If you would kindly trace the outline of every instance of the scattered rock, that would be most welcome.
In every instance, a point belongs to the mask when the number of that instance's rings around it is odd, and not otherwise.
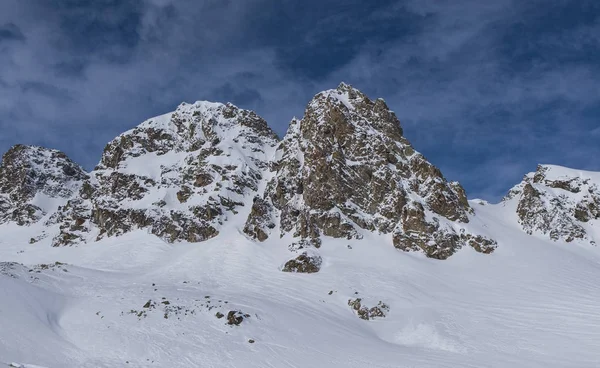
[[[24,269],[24,266],[18,263],[14,262],[0,262],[0,275],[3,275],[8,276],[12,278],[18,278],[17,274],[17,270],[20,268],[20,269]],[[32,273],[32,270],[28,271]]]

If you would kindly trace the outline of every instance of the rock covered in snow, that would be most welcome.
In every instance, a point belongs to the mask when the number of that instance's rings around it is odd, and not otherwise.
[[[55,245],[72,244],[93,234],[97,238],[119,235],[137,228],[148,228],[150,232],[169,242],[181,240],[192,242],[203,241],[218,235],[220,226],[238,211],[258,190],[270,157],[278,141],[277,137],[264,120],[253,112],[232,105],[199,101],[193,104],[182,103],[175,112],[150,119],[117,137],[106,146],[100,162],[81,189],[78,196],[67,203],[52,221],[60,224],[61,232],[55,239]]]
[[[255,201],[245,229],[247,234],[259,240],[267,239],[278,223],[281,236],[289,233],[302,239],[317,239],[322,236],[338,238],[360,239],[362,230],[393,234],[394,245],[401,250],[423,250],[429,257],[445,259],[466,243],[486,253],[493,250],[496,242],[479,236],[455,231],[467,223],[472,212],[461,184],[447,182],[440,171],[415,150],[404,136],[398,119],[382,99],[370,100],[365,94],[342,82],[338,88],[318,93],[307,106],[303,118],[291,122],[287,133],[278,147],[273,165],[274,177],[270,180],[262,197]]]
[[[595,240],[588,230],[591,222],[600,218],[600,173],[577,170],[551,165],[538,165],[537,170],[526,175],[521,183],[512,188],[502,201],[506,202],[517,201],[516,210],[520,224],[525,231],[530,234],[537,233],[547,235],[553,240],[562,240],[569,242],[579,239],[595,244]]]
[[[77,191],[84,180],[88,177],[85,171],[78,165],[72,161],[62,152],[35,146],[15,145],[4,154],[0,166],[0,223],[14,222],[20,225],[28,225],[38,221],[49,212],[56,210],[57,204],[63,203]]]
[[[304,273],[314,273],[319,271],[321,267],[322,263],[322,258],[317,254],[313,252],[305,251],[295,258],[290,260],[285,263],[282,269],[283,272]]]

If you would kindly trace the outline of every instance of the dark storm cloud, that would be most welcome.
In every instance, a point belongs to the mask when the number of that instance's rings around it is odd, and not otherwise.
[[[20,30],[14,23],[9,23],[4,25],[0,25],[0,43],[4,41],[24,41],[25,37]]]
[[[407,137],[451,179],[462,181],[471,196],[496,199],[539,162],[600,170],[600,148],[597,144],[600,107],[600,6],[594,1],[475,1],[471,0],[437,1],[297,1],[253,0],[243,1],[141,0],[135,1],[7,0],[0,3],[0,127],[0,151],[20,142],[60,148],[88,168],[93,168],[106,141],[151,116],[172,110],[181,102],[203,99],[233,102],[245,108],[257,109],[282,136],[291,117],[301,115],[306,102],[319,90],[335,87],[343,79],[374,97],[384,97],[402,121]]]
[[[220,100],[229,97],[234,100],[241,105],[250,105],[263,104],[264,102],[259,91],[252,89],[234,86],[232,83],[227,83],[213,90],[211,94],[215,96],[217,100]]]
[[[402,7],[394,9],[394,17],[389,17],[385,10],[391,7],[398,2],[389,0],[373,2],[352,0],[343,2],[329,1],[312,1],[307,3],[290,1],[268,1],[263,6],[267,11],[260,13],[253,21],[255,33],[250,33],[251,42],[261,46],[274,47],[277,65],[285,70],[303,77],[316,79],[325,77],[332,71],[350,62],[365,45],[383,43],[398,39],[406,39],[420,30],[421,16]]]
[[[457,1],[453,2],[415,2],[412,9],[428,15],[424,30],[410,42],[401,42],[382,48],[375,46],[365,51],[350,65],[335,74],[340,77],[350,75],[356,85],[366,85],[371,94],[383,95],[403,120],[407,137],[450,177],[462,181],[471,195],[497,199],[526,172],[535,169],[536,163],[553,163],[589,169],[600,169],[600,162],[588,159],[600,153],[599,146],[591,141],[589,131],[598,125],[598,115],[589,112],[596,110],[600,103],[598,91],[598,64],[590,55],[600,55],[598,39],[598,17],[600,13],[593,2],[554,2],[554,7],[545,2],[536,7],[510,1],[485,2]],[[585,13],[585,21],[572,20],[562,28],[551,21],[567,8],[578,8],[570,15],[576,17]],[[534,30],[516,31],[525,23]],[[562,55],[580,54],[568,62]],[[548,55],[553,47],[557,50],[557,55]]]

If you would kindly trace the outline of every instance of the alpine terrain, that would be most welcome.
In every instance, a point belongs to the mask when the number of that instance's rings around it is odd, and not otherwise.
[[[96,167],[89,173],[58,150],[17,144],[4,154],[0,166],[0,366],[61,368],[66,367],[361,367],[600,367],[600,250],[600,173],[541,164],[510,190],[499,204],[469,199],[460,183],[451,181],[410,144],[395,113],[380,99],[374,100],[344,82],[335,89],[323,91],[309,101],[301,118],[294,118],[281,140],[260,115],[233,105],[202,101],[180,104],[174,112],[149,119],[107,143]]]

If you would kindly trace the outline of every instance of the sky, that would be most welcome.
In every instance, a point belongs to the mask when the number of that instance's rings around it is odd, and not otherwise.
[[[595,0],[404,0],[355,1],[290,0],[1,0],[0,5],[0,153],[17,143],[38,145],[61,150],[90,171],[95,166],[107,141],[151,117],[174,110],[179,103],[200,100],[228,102],[258,112],[281,137],[293,116],[301,117],[308,101],[319,91],[336,87],[343,80],[374,98],[382,97],[400,119],[406,138],[450,179],[461,181],[470,197],[497,201],[539,163],[600,171],[600,2]]]

